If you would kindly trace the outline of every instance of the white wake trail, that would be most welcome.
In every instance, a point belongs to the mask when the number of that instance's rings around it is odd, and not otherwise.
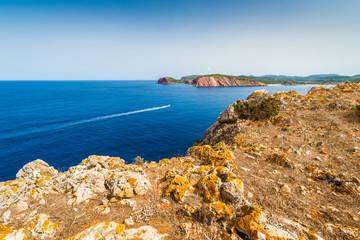
[[[63,124],[55,124],[44,126],[41,128],[33,129],[29,129],[11,133],[3,134],[0,137],[4,139],[9,138],[10,138],[36,133],[43,132],[51,130],[55,130],[64,128],[76,125],[88,123],[102,120],[120,117],[128,115],[136,114],[145,112],[154,111],[170,107],[172,105],[168,105],[164,106],[149,108],[138,110],[122,113],[113,114],[109,115],[101,116],[93,118],[82,120],[77,121]]]
[[[81,124],[92,122],[106,119],[115,118],[123,116],[135,114],[144,112],[153,111],[170,107],[172,105],[165,105],[167,106],[156,107],[144,109],[134,111],[123,113],[114,114],[102,116],[97,117],[85,120],[82,120],[64,125],[60,127],[64,127],[71,126]]]

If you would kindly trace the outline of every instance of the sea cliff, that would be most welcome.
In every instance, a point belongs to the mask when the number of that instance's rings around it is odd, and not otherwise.
[[[157,163],[138,161],[134,164],[126,164],[120,157],[90,156],[65,172],[60,172],[39,159],[31,162],[22,167],[16,175],[16,179],[0,183],[0,239],[270,239],[274,240],[287,239],[305,240],[336,239],[360,239],[360,214],[359,210],[360,190],[360,148],[360,85],[346,82],[331,88],[315,87],[303,96],[294,91],[270,94],[265,90],[254,91],[246,100],[236,101],[227,107],[205,133],[203,138],[188,149],[186,156],[163,159]]]
[[[182,78],[181,80],[177,80],[173,78],[169,77],[164,77],[159,79],[157,83],[160,84],[171,84],[180,83],[191,84],[195,86],[196,87],[218,87],[241,86],[265,86],[266,84],[260,82],[254,79],[247,77],[227,76],[229,75],[212,74],[214,75],[209,75],[197,76],[196,78],[192,79]]]

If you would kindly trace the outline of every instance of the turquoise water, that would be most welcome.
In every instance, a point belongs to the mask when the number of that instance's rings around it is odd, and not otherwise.
[[[270,92],[295,90],[304,95],[312,86],[225,87],[221,88],[196,88],[189,85],[160,85],[153,81],[0,81],[0,107],[1,111],[0,120],[0,181],[13,179],[20,168],[28,162],[37,159],[42,159],[59,170],[65,170],[69,167],[78,164],[83,159],[92,154],[101,155],[118,156],[130,163],[138,154],[148,161],[157,161],[163,158],[177,156],[183,156],[188,148],[196,141],[202,138],[205,131],[217,118],[220,112],[236,99],[244,99],[253,91],[259,89],[266,89]]]

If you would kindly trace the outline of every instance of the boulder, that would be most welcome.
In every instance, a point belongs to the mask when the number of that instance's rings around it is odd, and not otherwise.
[[[248,101],[256,105],[260,104],[264,99],[270,97],[270,95],[267,90],[263,89],[259,90],[257,90],[250,94],[246,99]]]
[[[235,122],[238,118],[239,113],[238,112],[235,107],[236,102],[235,104],[235,102],[231,104],[222,112],[221,112],[217,120],[218,122],[223,123],[228,123]]]
[[[125,168],[115,172],[106,179],[105,184],[109,190],[112,196],[118,198],[116,199],[129,198],[135,195],[144,195],[149,188],[150,187],[150,183],[147,176],[144,171],[140,168],[128,169]]]
[[[58,171],[51,167],[45,162],[42,160],[38,159],[28,163],[21,168],[16,175],[16,179],[24,179],[27,184],[30,185],[35,185],[38,181],[39,179],[47,177],[52,177],[58,174]]]
[[[233,215],[231,211],[224,203],[220,202],[212,202],[214,203],[205,204],[202,209],[201,211],[203,218],[206,223],[210,225],[214,222],[218,220],[226,220],[232,217],[232,215]]]

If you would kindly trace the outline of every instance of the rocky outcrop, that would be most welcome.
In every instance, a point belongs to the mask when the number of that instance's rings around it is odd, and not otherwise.
[[[174,79],[170,77],[161,77],[163,78],[159,78],[157,83],[160,84],[174,84]]]
[[[189,148],[185,157],[175,157],[150,163],[126,164],[121,158],[105,156],[90,156],[77,165],[64,172],[59,172],[40,159],[30,162],[20,169],[15,180],[0,182],[0,239],[151,239],[155,240],[178,239],[191,239],[195,240],[210,239],[316,240],[329,239],[360,239],[358,203],[360,194],[360,182],[358,160],[360,156],[358,145],[360,137],[359,122],[360,84],[344,83],[332,88],[316,87],[304,96],[293,91],[270,94],[263,90],[253,92],[246,100],[236,101],[221,113],[218,119],[206,132],[203,139]]]
[[[266,84],[260,82],[254,79],[249,78],[245,77],[225,76],[213,76],[209,75],[211,76],[201,76],[191,81],[191,85],[192,84],[197,87],[220,87],[239,86],[265,86]]]
[[[173,78],[169,77],[165,77],[159,78],[157,83],[160,84],[169,84],[180,83],[191,84],[195,86],[196,87],[218,87],[241,86],[265,86],[266,84],[260,82],[252,78],[248,77],[241,77],[222,75],[206,75],[202,76],[198,76],[194,79],[182,78],[181,80],[177,80]]]

